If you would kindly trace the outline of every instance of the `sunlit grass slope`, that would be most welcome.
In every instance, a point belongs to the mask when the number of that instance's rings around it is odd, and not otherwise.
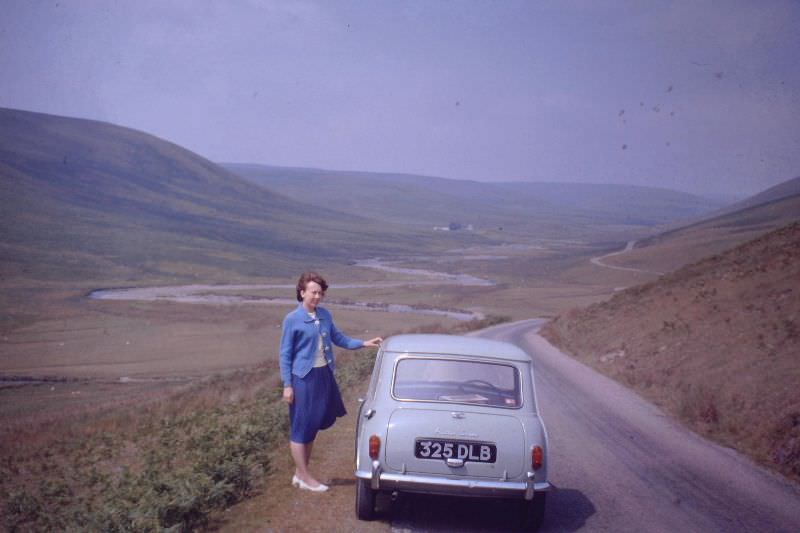
[[[307,205],[252,184],[192,152],[147,134],[110,124],[0,108],[0,272],[4,278],[126,280],[188,278],[224,280],[240,276],[287,275],[303,265],[323,264],[328,261],[345,263],[353,258],[458,244],[453,240],[470,236],[445,236],[392,226],[317,205]]]

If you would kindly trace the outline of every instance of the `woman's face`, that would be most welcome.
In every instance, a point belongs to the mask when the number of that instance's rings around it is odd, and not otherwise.
[[[313,311],[321,301],[324,295],[324,293],[320,285],[313,281],[307,282],[305,290],[300,291],[303,305],[308,311]]]

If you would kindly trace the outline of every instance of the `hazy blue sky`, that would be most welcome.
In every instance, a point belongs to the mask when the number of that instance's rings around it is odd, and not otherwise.
[[[97,119],[144,130],[182,145],[213,160],[327,168],[416,173],[479,180],[583,181],[647,184],[697,192],[753,193],[800,174],[800,3],[796,1],[497,1],[307,1],[231,0],[223,2],[181,1],[0,0],[0,106]]]

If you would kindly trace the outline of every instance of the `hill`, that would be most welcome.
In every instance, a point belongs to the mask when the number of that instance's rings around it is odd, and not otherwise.
[[[0,108],[0,274],[5,279],[93,280],[176,279],[228,280],[232,277],[288,275],[301,266],[320,265],[329,260],[344,264],[354,258],[433,246],[453,237],[393,227],[356,215],[302,203],[252,184],[188,150],[145,133],[105,123]]]
[[[470,224],[478,231],[502,230],[517,236],[563,239],[576,238],[595,240],[629,238],[631,232],[643,232],[655,225],[706,213],[719,207],[718,203],[688,194],[658,188],[615,185],[517,182],[511,183],[492,183],[403,174],[358,172],[222,163],[225,168],[274,192],[284,194],[296,199],[305,198],[309,189],[320,193],[313,201],[320,206],[332,206],[346,213],[362,212],[366,216],[399,224],[426,227],[447,225],[451,222]]]
[[[608,262],[621,266],[660,271],[669,271],[712,254],[720,252],[800,219],[800,178],[795,178],[735,204],[693,223],[671,229],[638,241],[633,251],[613,258]]]
[[[609,300],[559,316],[544,328],[543,335],[588,365],[628,385],[681,419],[695,430],[742,452],[794,479],[800,481],[800,397],[796,392],[800,376],[800,300],[797,281],[800,277],[800,223],[793,223],[729,250],[684,267],[654,282],[620,291]]]
[[[795,178],[787,180],[741,201],[734,203],[722,209],[717,215],[721,215],[743,210],[754,207],[768,204],[788,198],[796,196],[800,196],[800,176]]]

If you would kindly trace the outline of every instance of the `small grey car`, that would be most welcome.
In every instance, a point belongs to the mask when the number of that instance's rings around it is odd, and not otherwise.
[[[355,441],[356,512],[359,519],[368,520],[374,518],[376,493],[381,492],[409,492],[476,497],[511,498],[520,500],[524,527],[537,530],[543,519],[547,492],[550,488],[547,475],[548,434],[537,408],[532,360],[529,355],[513,344],[466,336],[422,334],[392,336],[383,343],[378,353],[366,395],[359,408]]]

